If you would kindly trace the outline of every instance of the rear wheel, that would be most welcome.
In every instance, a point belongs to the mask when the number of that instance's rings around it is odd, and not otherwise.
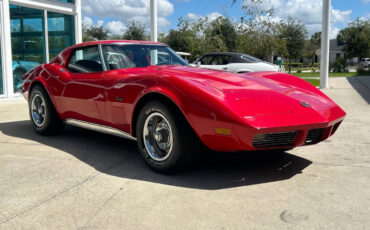
[[[138,148],[146,163],[155,171],[167,173],[175,172],[184,168],[190,163],[195,153],[198,149],[194,143],[197,143],[196,135],[183,117],[182,114],[167,104],[160,101],[151,101],[144,105],[139,114],[136,127],[137,140]]]
[[[37,85],[32,90],[30,95],[29,104],[29,112],[32,124],[34,129],[38,134],[45,135],[58,133],[62,130],[64,126],[62,121],[58,115],[45,89],[41,86]]]

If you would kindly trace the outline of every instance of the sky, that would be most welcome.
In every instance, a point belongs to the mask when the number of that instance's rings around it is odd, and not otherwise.
[[[137,21],[144,25],[149,31],[149,24],[150,0],[82,0],[82,12],[83,24],[88,25],[102,25],[109,29],[111,34],[122,34],[126,29],[127,23],[131,20]],[[166,34],[171,29],[177,29],[178,17],[188,17],[193,20],[203,17],[207,17],[211,20],[221,16],[226,16],[236,21],[240,19],[245,13],[242,9],[243,0],[239,0],[233,5],[231,0],[158,0],[158,31]],[[275,8],[272,20],[280,21],[282,19],[286,19],[290,16],[299,19],[302,23],[306,25],[309,35],[321,30],[321,14],[322,0],[262,0],[261,9]],[[330,37],[335,38],[339,31],[357,18],[370,19],[370,0],[332,0]]]

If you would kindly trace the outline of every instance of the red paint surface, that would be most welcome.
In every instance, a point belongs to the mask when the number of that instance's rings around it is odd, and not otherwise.
[[[326,128],[322,140],[328,138],[333,125],[343,120],[346,113],[329,98],[318,89],[302,79],[284,73],[270,72],[264,72],[241,74],[236,74],[185,66],[152,66],[108,71],[99,73],[77,74],[68,72],[65,67],[73,47],[104,43],[112,43],[117,41],[95,41],[76,45],[65,50],[50,63],[41,65],[24,76],[23,93],[28,100],[30,85],[38,81],[42,83],[47,90],[59,114],[62,119],[73,118],[113,127],[129,133],[135,128],[131,125],[135,107],[139,100],[148,93],[158,93],[165,96],[176,104],[203,143],[212,149],[225,151],[254,150],[252,143],[253,138],[256,133],[280,132],[298,130],[299,134],[293,147],[303,145],[309,129],[318,128]],[[215,128],[226,128],[231,130],[232,136],[219,135],[215,133]],[[158,44],[150,42],[124,41],[118,41],[122,43],[127,42],[133,43]],[[307,108],[299,104],[303,101],[309,103],[313,107]],[[118,102],[117,98],[124,98]]]

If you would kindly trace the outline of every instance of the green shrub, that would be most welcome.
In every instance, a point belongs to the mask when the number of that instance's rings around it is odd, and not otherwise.
[[[370,76],[370,70],[365,70],[364,68],[360,67],[358,68],[357,69],[357,74],[360,75],[365,75]]]
[[[303,64],[301,63],[297,63],[293,62],[295,63],[291,63],[291,67],[294,68],[299,68],[303,67]],[[283,63],[284,66],[287,70],[288,66],[288,63]]]
[[[347,68],[348,64],[347,63],[344,59],[340,58],[337,58],[335,62],[330,65],[330,70],[331,68],[332,72],[348,72]]]

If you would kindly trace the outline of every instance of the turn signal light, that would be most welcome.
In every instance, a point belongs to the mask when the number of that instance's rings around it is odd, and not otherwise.
[[[223,135],[231,136],[231,131],[230,129],[222,128],[215,128],[215,130],[216,134]]]

